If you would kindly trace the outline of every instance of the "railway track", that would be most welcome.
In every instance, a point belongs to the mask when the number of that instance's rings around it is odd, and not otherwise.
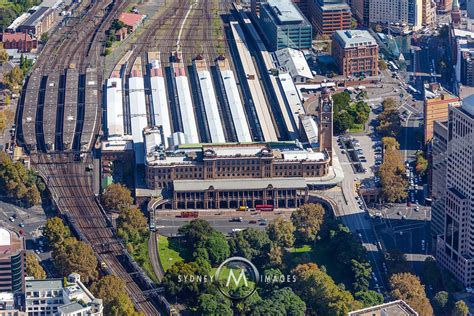
[[[136,275],[136,271],[130,271],[123,263],[124,250],[118,239],[98,205],[92,190],[92,175],[85,171],[85,164],[74,160],[73,156],[57,155],[41,155],[31,156],[33,166],[43,178],[61,214],[65,216],[73,227],[78,230],[79,238],[91,245],[99,260],[105,263],[105,268],[109,274],[118,276],[124,280],[126,284],[127,291],[138,309],[142,311],[147,315],[159,315],[159,311],[152,301],[152,297],[146,296],[142,292],[153,290],[152,286],[144,282],[140,282],[131,275]]]

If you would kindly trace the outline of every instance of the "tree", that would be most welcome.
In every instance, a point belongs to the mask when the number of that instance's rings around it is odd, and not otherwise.
[[[297,236],[303,241],[308,242],[317,240],[316,239],[324,219],[325,211],[324,207],[320,204],[307,203],[309,204],[304,204],[294,212],[293,212],[291,216],[291,220],[296,229]]]
[[[199,254],[200,253],[199,249],[204,252],[205,252],[205,256],[209,261],[213,265],[219,264],[229,257],[230,253],[229,246],[225,237],[222,233],[217,231],[213,231],[210,235],[205,238],[204,240],[200,241],[196,247],[195,253],[194,257],[200,257]]]
[[[58,217],[52,217],[47,220],[44,225],[43,234],[55,248],[60,244],[67,238],[71,235],[70,231],[68,227],[64,225],[64,223],[62,219]]]
[[[4,49],[3,44],[4,43],[0,43],[0,66],[9,60],[9,56],[7,51]]]
[[[387,62],[383,59],[379,59],[379,61],[378,65],[380,70],[383,71],[387,70],[388,66],[387,67]]]
[[[104,51],[104,56],[107,56],[111,54],[112,52],[113,51],[109,48],[106,48]]]
[[[293,287],[295,291],[317,315],[347,315],[348,312],[362,308],[362,304],[354,299],[350,292],[340,289],[328,275],[320,269],[313,263],[298,265],[291,273],[295,275],[296,281]]]
[[[385,200],[392,202],[398,201],[406,198],[407,194],[406,190],[408,183],[405,174],[405,168],[400,154],[398,150],[399,144],[393,137],[384,137],[383,142],[385,150],[384,160],[378,172],[382,188],[382,194]]]
[[[372,268],[368,262],[359,262],[353,258],[351,261],[351,267],[353,278],[352,288],[356,291],[368,291],[370,283]]]
[[[431,257],[427,257],[423,263],[421,277],[420,277],[422,281],[425,285],[429,285],[435,291],[441,291],[444,287],[443,281],[443,277],[440,269],[435,259]]]
[[[221,295],[203,294],[199,296],[198,309],[199,315],[220,315],[224,316],[227,315],[232,316],[233,312],[231,307],[231,303],[225,298]]]
[[[178,232],[183,236],[183,240],[190,246],[197,244],[211,234],[214,230],[208,222],[204,220],[200,219],[195,219],[189,223],[179,228]]]
[[[431,305],[426,295],[424,287],[421,283],[418,277],[412,274],[408,273],[399,273],[391,275],[389,282],[391,290],[391,296],[395,299],[399,299],[403,300],[415,310],[421,316],[429,316],[433,315],[433,310]]]
[[[270,250],[270,240],[266,231],[258,230],[254,228],[248,228],[242,231],[239,231],[232,235],[229,241],[229,245],[231,254],[235,256],[240,256],[251,260],[262,255],[266,253]]]
[[[6,94],[4,97],[4,104],[7,106],[11,104],[11,98],[9,94]],[[5,113],[4,115],[6,116]]]
[[[363,307],[369,307],[378,305],[383,303],[384,302],[384,298],[382,294],[375,292],[377,291],[368,290],[366,291],[360,291],[355,293],[355,298],[359,301],[365,306]]]
[[[416,172],[421,175],[424,175],[426,171],[428,168],[428,160],[424,157],[424,153],[421,151],[420,151],[416,153]]]
[[[142,314],[135,311],[134,305],[125,289],[125,282],[117,276],[111,275],[107,275],[91,285],[91,290],[95,297],[102,299],[104,306],[104,315],[130,315],[137,316]]]
[[[384,137],[383,136],[382,141],[384,148],[384,150],[388,151],[399,150],[400,146],[400,145],[396,139],[392,137]]]
[[[408,272],[410,271],[410,267],[406,259],[406,256],[400,251],[396,249],[392,249],[387,252],[385,260],[386,260],[388,269],[390,272],[390,274],[402,273],[403,272]]]
[[[352,116],[345,110],[341,112],[335,112],[333,121],[334,127],[334,131],[336,134],[340,134],[344,133],[349,129],[350,129],[354,122]]]
[[[120,184],[109,184],[105,189],[102,195],[102,203],[104,207],[107,211],[121,211],[129,209],[133,201],[130,190],[124,186]]]
[[[32,186],[28,188],[25,197],[25,202],[26,202],[28,206],[32,206],[37,205],[41,203],[41,195],[37,187],[36,186]]]
[[[270,266],[274,266],[279,267],[283,264],[283,251],[282,247],[277,245],[273,245],[268,253],[268,255]]]
[[[469,313],[469,309],[465,302],[462,300],[460,300],[455,303],[452,313],[452,316],[467,316]]]
[[[277,244],[283,247],[292,247],[294,243],[295,239],[294,234],[295,228],[291,222],[279,217],[270,222],[267,227],[267,231],[269,238]]]
[[[49,37],[49,36],[48,32],[43,32],[45,33],[42,33],[40,37],[40,41],[44,44],[48,41]]]
[[[121,211],[119,216],[117,219],[117,230],[119,235],[123,238],[128,241],[134,242],[140,240],[141,237],[147,233],[147,220],[143,214],[139,209],[135,208],[129,208]]]
[[[440,314],[445,312],[446,311],[446,307],[449,301],[449,296],[448,292],[444,291],[439,291],[441,292],[437,292],[433,299],[433,303],[434,307],[438,312]]]
[[[387,136],[396,136],[400,130],[401,124],[396,101],[392,98],[386,98],[382,103],[383,109],[382,113],[380,113],[378,117],[379,125],[377,129],[382,135]]]
[[[32,276],[36,280],[41,280],[46,278],[46,273],[35,255],[31,252],[27,252],[26,257],[26,263],[25,272],[27,276]]]
[[[291,288],[285,286],[285,288],[274,290],[269,296],[269,297],[262,302],[257,302],[254,307],[251,315],[292,315],[296,316],[299,315],[304,316],[306,309],[306,304],[299,296],[295,294]]]
[[[64,242],[62,246],[57,248],[53,252],[53,257],[55,264],[61,275],[68,275],[74,272],[81,275],[81,279],[86,283],[96,280],[98,276],[97,267],[97,260],[91,247],[91,246],[81,241],[70,238],[68,242]]]
[[[20,86],[22,85],[24,78],[24,74],[20,67],[16,66],[11,70],[11,71],[4,76],[4,81],[8,86],[11,91],[18,91]]]

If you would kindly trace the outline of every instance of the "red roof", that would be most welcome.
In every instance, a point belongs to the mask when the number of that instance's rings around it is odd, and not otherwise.
[[[25,33],[18,32],[12,33],[6,32],[2,34],[2,41],[5,42],[15,42],[26,41],[32,41],[32,37],[29,34]]]
[[[119,21],[130,27],[133,27],[137,25],[144,17],[144,15],[143,15],[132,13],[123,12],[119,17]]]

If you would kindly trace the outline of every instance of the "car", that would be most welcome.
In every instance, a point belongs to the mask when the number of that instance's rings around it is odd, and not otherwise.
[[[401,216],[403,214],[399,211],[398,210],[397,215]]]
[[[359,209],[364,210],[364,206],[363,205],[359,205]]]
[[[267,224],[267,222],[265,221],[262,222],[261,221],[259,225],[262,226],[266,226]]]
[[[15,218],[11,217],[8,219],[12,222],[16,221],[15,220]]]
[[[251,220],[250,219],[249,224],[257,224],[257,221],[255,220]]]
[[[40,240],[39,242],[38,240],[38,244],[40,245],[41,248],[44,244],[44,242]]]
[[[361,240],[363,238],[361,233],[358,233],[358,236]]]
[[[17,218],[17,214],[15,213],[11,216],[16,219]]]
[[[37,249],[36,248],[35,253],[39,255],[40,253],[41,252]]]
[[[343,154],[345,154],[346,153],[344,149],[342,149],[341,152]]]
[[[243,220],[243,218],[241,217],[235,217],[230,220],[232,222],[242,222]]]
[[[24,228],[25,224],[24,226],[24,223],[20,223],[19,226],[19,227]]]

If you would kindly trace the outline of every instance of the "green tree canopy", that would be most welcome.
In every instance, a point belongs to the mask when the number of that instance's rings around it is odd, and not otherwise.
[[[130,190],[126,187],[120,184],[115,184],[115,183],[107,186],[102,194],[102,203],[104,207],[107,211],[121,211],[130,209],[131,205],[133,201]]]
[[[383,109],[382,113],[380,113],[378,117],[379,125],[377,129],[382,135],[387,136],[396,136],[399,132],[401,125],[396,101],[392,98],[386,98],[382,103]]]
[[[55,264],[61,275],[68,275],[71,273],[77,273],[81,275],[81,279],[86,283],[96,280],[98,276],[97,267],[97,260],[91,247],[91,246],[81,241],[78,241],[72,238],[65,240],[65,241],[61,247],[56,248],[53,252],[53,257]]]
[[[31,252],[27,252],[26,257],[25,272],[27,276],[32,276],[36,280],[41,280],[46,278],[46,273],[35,255]]]
[[[287,287],[286,288],[278,289],[272,292],[267,299],[257,302],[252,310],[251,315],[262,315],[260,316],[269,315],[292,315],[296,316],[299,315],[304,316],[306,311],[306,304],[299,296],[295,294],[291,288]]]
[[[195,246],[194,257],[203,257],[199,255],[204,253],[204,258],[208,259],[211,265],[216,265],[220,264],[229,257],[230,251],[228,243],[225,237],[222,233],[217,231],[213,231],[212,233],[202,240]]]
[[[227,315],[232,316],[233,312],[229,300],[225,298],[221,295],[207,294],[203,294],[199,296],[198,309],[199,315],[205,315],[209,316],[220,315],[225,316]]]
[[[260,256],[266,253],[270,250],[270,244],[271,242],[266,231],[258,230],[254,228],[248,228],[246,229],[235,233],[229,240],[229,244],[232,255],[244,257],[250,260]]]
[[[364,291],[360,291],[355,293],[355,298],[359,301],[366,307],[377,306],[375,305],[383,304],[384,300],[384,299],[383,295],[375,291],[371,290],[368,290]]]
[[[6,50],[4,49],[3,44],[4,43],[0,43],[0,65],[1,65],[8,61],[9,57],[9,56]]]
[[[444,314],[446,310],[447,305],[449,301],[449,293],[445,291],[440,291],[436,293],[433,299],[433,306],[438,313],[439,314]]]
[[[135,241],[140,240],[141,237],[147,233],[147,219],[139,209],[135,208],[129,208],[121,211],[119,216],[117,220],[117,228],[119,236],[123,238],[128,241]]]
[[[62,219],[58,217],[52,217],[47,220],[44,225],[43,234],[55,248],[59,245],[62,244],[65,239],[71,236],[70,231],[68,227],[64,225],[64,223]]]
[[[465,302],[462,300],[460,300],[455,303],[452,313],[452,316],[467,316],[469,313],[469,309]]]
[[[421,283],[418,277],[412,274],[408,273],[398,273],[391,276],[389,282],[391,290],[391,296],[395,299],[399,299],[403,300],[415,310],[421,316],[429,316],[433,315],[433,310],[431,305],[426,295],[424,287]]]
[[[139,316],[143,314],[136,311],[132,302],[125,288],[125,282],[117,276],[111,275],[107,275],[91,285],[91,292],[98,298],[103,299],[104,309],[104,315],[126,315]]]
[[[277,218],[271,221],[267,227],[267,232],[270,239],[278,245],[285,247],[292,247],[294,243],[295,239],[294,234],[295,228],[291,222],[284,219],[278,216]]]
[[[297,236],[303,241],[308,242],[315,241],[316,239],[324,219],[325,211],[324,207],[320,204],[307,203],[300,206],[291,216],[291,220],[296,229]]]

